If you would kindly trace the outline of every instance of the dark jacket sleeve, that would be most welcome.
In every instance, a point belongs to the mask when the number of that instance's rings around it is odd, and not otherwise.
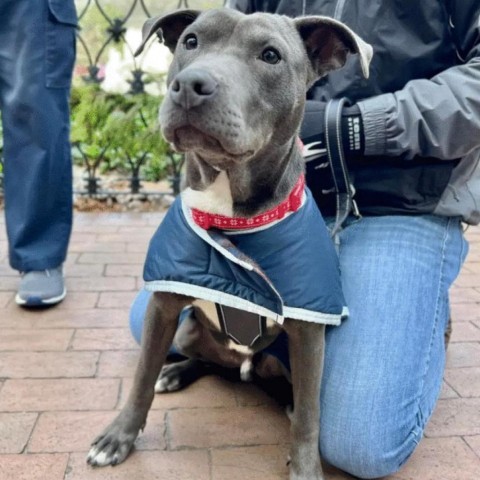
[[[451,34],[459,56],[459,64],[440,73],[429,80],[421,79],[411,80],[402,90],[392,93],[384,94],[357,102],[361,110],[365,129],[366,155],[378,155],[397,156],[410,159],[417,155],[442,159],[452,159],[459,158],[480,147],[480,0],[445,0],[445,6],[453,26]]]
[[[249,13],[253,13],[253,9],[252,2],[251,0],[227,0],[225,6],[231,8],[235,9],[239,11],[247,14]]]

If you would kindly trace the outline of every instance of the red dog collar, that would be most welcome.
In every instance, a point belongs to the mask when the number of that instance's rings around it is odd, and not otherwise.
[[[281,219],[289,212],[293,212],[298,210],[302,204],[302,200],[305,184],[305,178],[302,173],[290,194],[285,200],[276,207],[256,216],[248,218],[242,217],[229,217],[221,215],[212,214],[195,209],[191,209],[193,219],[196,224],[204,229],[216,228],[224,230],[237,230],[260,227]]]

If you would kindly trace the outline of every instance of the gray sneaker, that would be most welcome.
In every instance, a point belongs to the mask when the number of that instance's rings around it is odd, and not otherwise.
[[[62,301],[66,295],[62,265],[56,268],[40,271],[32,271],[23,273],[19,288],[15,300],[17,304],[26,307],[42,307],[56,304]]]

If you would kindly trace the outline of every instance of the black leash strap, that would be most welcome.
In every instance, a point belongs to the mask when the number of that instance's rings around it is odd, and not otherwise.
[[[336,197],[336,212],[335,223],[331,232],[332,237],[336,235],[341,229],[343,224],[352,211],[356,216],[360,217],[357,206],[353,198],[354,194],[354,189],[349,177],[342,141],[342,112],[346,99],[338,99],[330,100],[327,104],[325,112],[325,134],[328,157],[333,179]]]

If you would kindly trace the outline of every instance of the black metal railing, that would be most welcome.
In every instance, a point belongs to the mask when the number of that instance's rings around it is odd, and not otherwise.
[[[132,45],[128,38],[129,28],[139,32],[144,21],[152,16],[182,8],[202,9],[222,6],[227,2],[220,0],[76,0],[79,23],[75,76],[72,91],[72,142],[75,164],[82,167],[82,181],[76,182],[74,190],[77,195],[98,196],[116,196],[124,194],[159,195],[169,193],[178,194],[181,168],[183,163],[183,157],[173,152],[160,136],[156,122],[156,110],[161,100],[164,76],[158,72],[151,72],[145,62],[146,55],[135,58],[133,54],[138,44]],[[117,52],[117,57],[121,54],[129,77],[123,82],[128,84],[128,90],[120,92],[105,92],[103,87],[106,83],[109,58],[112,50]],[[142,182],[146,179],[152,181],[169,180],[164,192],[157,189],[153,191],[143,188]],[[108,178],[109,184],[115,175],[124,180],[128,188],[121,189],[109,187],[104,178]],[[136,145],[127,141],[126,131],[131,131],[133,137],[140,137]],[[154,85],[160,93],[154,96],[147,92],[147,87]],[[86,135],[85,122],[91,122],[94,116],[99,124],[88,125],[90,133]],[[82,115],[82,108],[90,108],[89,115]],[[81,103],[89,102],[87,107]],[[153,136],[158,140],[156,145]]]

